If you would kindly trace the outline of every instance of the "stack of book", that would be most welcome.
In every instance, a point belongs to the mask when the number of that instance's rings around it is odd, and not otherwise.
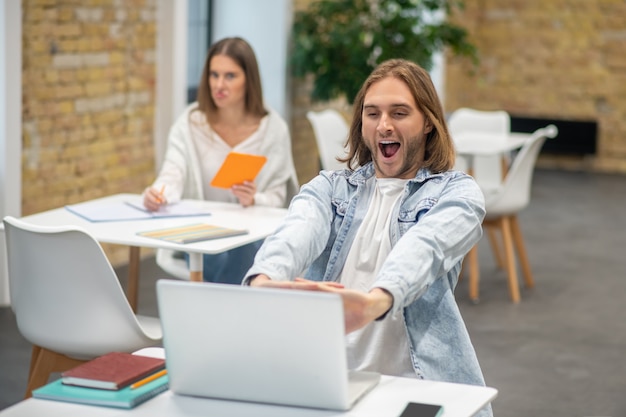
[[[44,399],[129,409],[151,398],[168,389],[168,378],[166,374],[164,359],[142,356],[119,352],[114,352],[99,357],[62,373],[61,378],[33,391],[33,397]]]
[[[153,238],[175,243],[185,244],[226,237],[242,235],[249,232],[243,229],[233,229],[219,226],[200,223],[142,232],[136,233],[141,236]]]

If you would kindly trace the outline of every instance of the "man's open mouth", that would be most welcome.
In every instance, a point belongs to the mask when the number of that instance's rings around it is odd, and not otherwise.
[[[387,158],[392,156],[396,154],[396,153],[400,147],[400,143],[399,142],[389,141],[383,141],[379,143],[379,147],[383,156]]]

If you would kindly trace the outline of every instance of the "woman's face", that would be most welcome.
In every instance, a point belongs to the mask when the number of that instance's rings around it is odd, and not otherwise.
[[[245,104],[246,86],[246,77],[242,68],[232,59],[225,55],[215,55],[210,59],[209,85],[212,97],[215,103],[218,108],[225,108],[233,106],[240,106]]]

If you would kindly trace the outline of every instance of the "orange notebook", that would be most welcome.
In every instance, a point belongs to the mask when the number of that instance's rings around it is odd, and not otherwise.
[[[210,185],[214,187],[225,188],[229,188],[236,184],[240,184],[246,181],[253,181],[256,177],[265,163],[267,158],[263,156],[233,152],[230,152],[219,170]]]

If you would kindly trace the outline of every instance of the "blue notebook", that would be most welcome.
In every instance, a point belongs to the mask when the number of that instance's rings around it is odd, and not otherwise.
[[[205,206],[202,201],[190,200],[182,200],[179,202],[163,206],[160,210],[152,212],[147,210],[139,196],[131,196],[125,201],[103,201],[97,200],[64,206],[68,211],[91,222],[121,221],[176,217],[183,217],[206,216],[211,214]]]
[[[35,398],[109,407],[129,409],[150,399],[168,389],[169,383],[168,375],[165,375],[140,387],[133,389],[129,386],[119,390],[107,390],[67,385],[63,384],[60,378],[48,384],[33,391],[32,395]]]

